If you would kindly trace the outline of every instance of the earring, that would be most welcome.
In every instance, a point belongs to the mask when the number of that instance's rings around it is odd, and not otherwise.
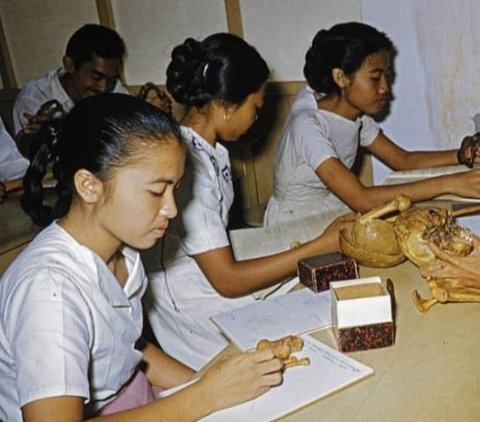
[[[230,113],[226,110],[224,110],[223,113],[223,117],[224,121],[229,122],[231,121],[231,117]]]

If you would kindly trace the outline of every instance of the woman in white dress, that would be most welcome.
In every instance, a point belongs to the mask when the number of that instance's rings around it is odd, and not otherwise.
[[[269,351],[241,354],[215,365],[196,382],[168,397],[157,400],[155,387],[169,388],[191,380],[194,372],[141,338],[143,317],[141,299],[146,288],[147,280],[137,249],[149,248],[164,234],[169,222],[177,213],[174,191],[184,173],[185,153],[177,124],[153,106],[140,99],[124,94],[100,94],[76,103],[61,128],[50,123],[50,136],[44,138],[25,177],[26,192],[22,204],[36,222],[50,223],[15,260],[0,280],[0,420],[9,422],[78,421],[90,418],[113,421],[197,420],[214,411],[252,399],[281,382],[282,363]],[[43,204],[41,183],[49,160],[54,160],[53,173],[57,180],[58,201],[55,208]]]
[[[414,201],[426,200],[447,193],[470,197],[480,197],[480,170],[393,186],[364,186],[351,169],[357,157],[358,148],[363,147],[394,170],[402,170],[450,165],[463,163],[471,165],[479,153],[474,137],[465,138],[460,150],[436,151],[407,151],[398,146],[382,132],[373,117],[384,110],[390,98],[392,43],[385,34],[366,24],[352,22],[338,24],[327,30],[320,30],[316,35],[306,55],[304,71],[308,86],[299,93],[289,115],[281,138],[276,147],[273,163],[274,179],[274,192],[269,201],[264,218],[264,225],[271,225],[335,209],[348,209],[363,212],[402,193],[406,194]]]
[[[172,51],[172,60],[167,70],[167,87],[176,101],[186,106],[186,113],[181,121],[183,137],[188,149],[188,163],[185,176],[178,192],[180,213],[164,241],[146,256],[145,261],[150,281],[145,303],[152,330],[163,349],[192,368],[200,368],[229,343],[210,319],[211,316],[254,301],[251,293],[273,285],[295,274],[298,259],[338,250],[338,230],[343,223],[337,222],[316,238],[296,249],[267,257],[237,262],[233,255],[227,232],[228,215],[233,198],[232,176],[228,151],[219,141],[234,142],[254,123],[263,104],[269,69],[259,53],[242,39],[232,34],[213,34],[202,41],[188,39]]]

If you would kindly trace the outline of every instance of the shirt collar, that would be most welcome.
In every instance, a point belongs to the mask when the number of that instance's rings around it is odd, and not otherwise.
[[[122,251],[125,258],[128,272],[128,278],[123,288],[102,259],[97,255],[92,253],[96,262],[98,275],[98,284],[100,289],[105,297],[113,307],[131,307],[130,300],[137,296],[142,296],[146,288],[146,277],[141,263],[139,254],[129,248],[124,247]]]
[[[122,253],[125,257],[128,274],[129,275],[123,289],[106,264],[95,252],[79,243],[64,229],[55,222],[56,229],[63,231],[66,235],[70,237],[77,247],[72,249],[72,253],[77,254],[78,258],[83,261],[91,261],[86,264],[87,268],[93,268],[96,274],[92,277],[96,278],[96,282],[102,294],[113,307],[131,307],[130,300],[135,297],[142,296],[146,288],[146,277],[139,253],[130,248],[126,247],[122,247]]]
[[[53,78],[53,82],[54,90],[56,91],[57,99],[61,104],[65,111],[68,112],[72,107],[73,109],[74,104],[72,100],[64,89],[60,81],[60,77],[66,74],[66,69],[60,68],[55,71]]]

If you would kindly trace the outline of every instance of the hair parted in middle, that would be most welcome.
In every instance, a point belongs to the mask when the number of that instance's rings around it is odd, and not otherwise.
[[[255,48],[239,37],[229,33],[218,33],[209,36],[202,41],[198,41],[192,38],[187,38],[184,42],[173,49],[171,56],[171,61],[167,69],[167,88],[175,100],[181,104],[200,108],[212,100],[220,100],[236,105],[240,104],[251,94],[257,92],[268,79],[270,72],[265,61]]]

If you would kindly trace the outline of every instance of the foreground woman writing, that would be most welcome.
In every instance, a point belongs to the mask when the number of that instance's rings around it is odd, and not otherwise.
[[[146,287],[146,277],[136,249],[150,248],[164,234],[170,220],[178,213],[173,194],[184,172],[185,153],[177,125],[153,106],[141,100],[122,94],[108,94],[79,101],[60,128],[51,127],[27,173],[23,206],[36,222],[54,221],[40,233],[7,270],[0,283],[0,419],[11,421],[78,421],[87,418],[121,421],[176,420],[196,420],[214,411],[254,398],[280,382],[282,364],[270,351],[242,354],[214,366],[197,382],[172,396],[155,401],[155,387],[169,388],[192,379],[193,371],[141,339],[142,325],[141,299]],[[41,183],[50,157],[54,163],[53,172],[58,181],[56,190],[59,197],[54,209],[44,206]]]

